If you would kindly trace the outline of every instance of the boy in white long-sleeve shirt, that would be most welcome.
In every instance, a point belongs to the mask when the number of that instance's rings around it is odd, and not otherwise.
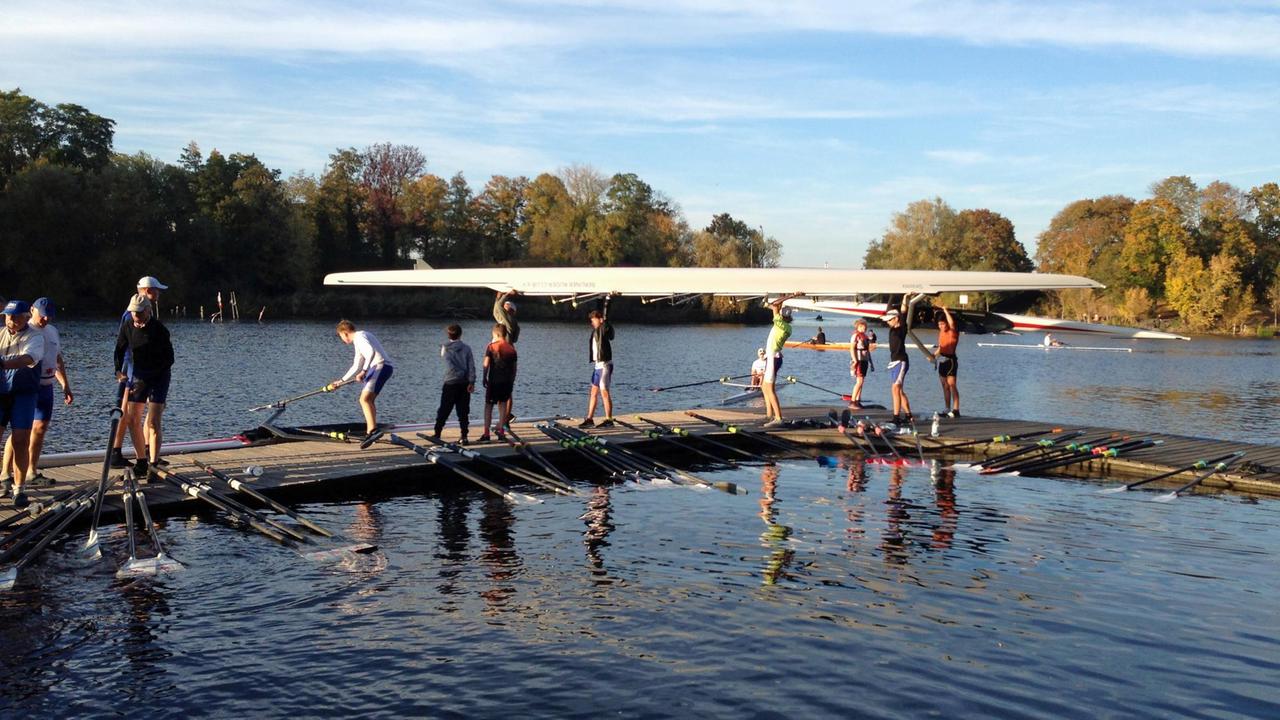
[[[376,398],[392,375],[393,365],[377,338],[371,332],[358,330],[352,322],[344,319],[339,322],[336,329],[337,336],[346,344],[353,345],[355,356],[352,366],[335,384],[344,383],[353,379],[364,384],[359,401],[366,423],[366,434],[372,434],[376,428],[377,421]]]

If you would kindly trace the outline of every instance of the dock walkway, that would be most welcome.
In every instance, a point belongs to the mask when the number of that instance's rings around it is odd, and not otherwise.
[[[268,495],[297,500],[332,496],[357,486],[427,480],[447,484],[448,469],[425,463],[421,457],[403,448],[382,443],[362,450],[356,444],[322,440],[269,443],[188,455],[169,455],[172,471],[193,476],[203,476],[192,457],[250,483]],[[1095,426],[1062,425],[1063,430],[1084,429],[1089,437],[1109,433],[1162,440],[1162,444],[1112,458],[1100,459],[1058,470],[1056,474],[1103,480],[1130,480],[1146,478],[1206,458],[1243,450],[1252,467],[1263,466],[1265,471],[1220,473],[1205,480],[1203,486],[1247,493],[1280,496],[1280,447]],[[1013,435],[1052,428],[1053,424],[994,418],[942,419],[939,438],[930,438],[928,418],[918,425],[925,454],[945,453],[945,446],[1003,435]],[[51,495],[98,480],[101,472],[101,461],[47,469],[43,473],[56,481],[54,486],[28,490],[32,500],[47,503]],[[679,447],[642,436],[624,427],[591,431],[609,436],[612,441],[632,444],[653,456],[676,461],[697,461],[692,454],[682,458]],[[831,428],[805,427],[770,432],[814,449],[855,449],[850,441]],[[537,430],[531,423],[515,423],[517,433],[547,457],[570,468],[581,467],[583,477],[590,477],[589,468]],[[163,483],[142,486],[154,513],[164,515],[182,512],[198,503]],[[751,442],[686,415],[683,411],[640,413],[645,417],[738,444]],[[726,422],[749,426],[762,420],[758,409],[700,409],[699,413]],[[507,444],[472,445],[477,452],[521,464],[519,454]],[[1012,444],[974,444],[956,452],[977,458],[1008,450]],[[830,406],[788,407],[786,417],[825,419]],[[858,411],[875,422],[888,420],[885,410]],[[104,515],[110,518],[121,505],[117,496],[104,504]],[[0,521],[14,514],[10,501],[0,501]],[[261,477],[251,478],[241,474],[248,465],[265,469]],[[638,426],[645,426],[635,414],[620,417]],[[457,439],[457,429],[447,428],[444,440]],[[410,431],[405,438],[424,444]],[[901,439],[915,448],[909,436]]]

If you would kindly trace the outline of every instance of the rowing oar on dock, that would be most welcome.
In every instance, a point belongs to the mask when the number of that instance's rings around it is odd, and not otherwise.
[[[1137,487],[1178,475],[1182,473],[1197,470],[1202,470],[1225,462],[1229,460],[1241,458],[1244,454],[1243,452],[1236,452],[1209,459],[1203,459],[1182,467],[1159,474],[1153,477],[1110,488],[1099,489],[1097,493],[1108,494],[1125,492]]]
[[[1073,433],[1067,433],[1059,438],[1039,441],[1035,446],[1019,449],[1027,451],[1026,453],[1016,452],[1005,453],[1004,459],[988,461],[974,466],[983,474],[987,474],[1016,471],[1025,467],[1071,455],[1083,449],[1092,448],[1102,443],[1127,440],[1132,439],[1114,432],[1085,439],[1076,439],[1071,437]],[[1031,458],[1022,456],[1036,450],[1042,450],[1038,456]],[[1064,443],[1067,438],[1074,441]]]
[[[621,426],[640,434],[646,438],[658,440],[665,442],[681,449],[720,464],[724,464],[734,467],[738,466],[736,460],[715,455],[694,447],[690,443],[678,441],[679,436],[654,428],[643,428],[622,420],[615,418],[615,422]]]
[[[140,490],[132,469],[125,469],[123,476],[123,498],[129,557],[117,572],[117,577],[122,578],[143,575],[154,575],[164,572],[183,569],[183,565],[166,554],[153,521],[144,495]],[[146,526],[156,554],[149,558],[138,558],[138,546],[135,535],[135,523],[132,509],[135,501],[139,508],[142,519]]]
[[[199,499],[268,537],[282,544],[287,544],[289,536],[299,541],[306,538],[291,528],[287,529],[275,522],[267,520],[261,515],[213,490],[207,483],[200,482],[164,467],[151,466],[157,476],[169,483],[186,495]]]
[[[634,450],[612,442],[607,438],[592,434],[573,428],[562,428],[571,434],[577,433],[605,447],[619,451],[624,456],[629,456],[643,464],[652,467],[666,475],[673,481],[678,482],[684,480],[686,484],[714,488],[730,494],[742,495],[747,493],[747,489],[739,487],[736,483],[724,481],[710,481],[676,467],[640,453]]]
[[[1109,459],[1162,444],[1164,440],[1138,439],[1110,445],[1087,446],[1080,449],[1075,454],[1011,471],[1011,474],[1033,473],[1042,472],[1096,459]]]
[[[548,423],[539,423],[536,427],[546,436],[557,443],[558,447],[576,452],[582,457],[606,473],[607,478],[638,483],[653,482],[659,480],[670,483],[670,479],[642,468],[638,469],[631,463],[619,457],[611,455],[608,449],[579,437],[572,437],[559,426],[555,426]]]
[[[72,491],[62,499],[52,503],[30,522],[3,539],[0,544],[9,546],[0,552],[0,565],[18,557],[17,562],[7,570],[0,574],[0,590],[8,590],[15,584],[20,570],[30,565],[47,546],[62,533],[65,529],[80,513],[94,502],[94,483],[90,482]]]
[[[736,376],[728,376],[707,380],[687,383],[664,387],[651,387],[650,391],[655,392],[659,392],[698,386],[716,383],[722,383],[745,378],[751,377],[751,374]]]
[[[1231,458],[1218,462],[1209,468],[1189,482],[1169,493],[1153,498],[1158,502],[1171,502],[1186,492],[1190,490],[1214,474],[1225,471],[1243,459],[1244,452],[1233,453]]]
[[[1015,449],[975,463],[957,463],[951,467],[956,468],[979,469],[988,468],[997,468],[1003,465],[1021,461],[1016,459],[1039,450],[1044,453],[1056,447],[1063,442],[1076,439],[1085,433],[1084,429],[1075,431],[1059,432],[1058,436],[1038,440],[1033,444]],[[993,437],[989,442],[1007,442],[1021,438],[1006,435]],[[1024,434],[1022,438],[1029,438],[1038,435],[1046,434],[1051,431],[1037,431],[1033,434]],[[989,441],[984,438],[971,444]],[[945,449],[950,449],[957,446],[952,446]]]
[[[559,494],[581,496],[579,492],[572,486],[562,483],[558,479],[522,468],[511,463],[495,458],[486,455],[458,444],[437,439],[424,433],[416,433],[418,437],[440,448],[481,464],[498,469],[516,478],[533,484]]]
[[[981,444],[1001,444],[1024,439],[1028,439],[1052,433],[1063,433],[1062,427],[1042,430],[1032,431],[1012,435],[1006,434],[972,440],[956,444],[942,445],[938,448],[944,451],[965,448]],[[981,462],[972,464],[966,463],[958,463],[950,466],[955,469],[975,467],[996,458],[989,458]],[[1018,450],[1033,450],[1037,448],[1035,444]]]
[[[700,434],[690,433],[687,429],[677,426],[669,425],[641,416],[640,420],[654,426],[662,431],[688,439],[695,439],[708,446],[718,448],[744,457],[751,461],[760,462],[770,466],[776,464],[773,460],[765,457]]]
[[[271,409],[282,409],[291,403],[317,395],[332,392],[355,381],[352,380],[346,380],[328,384],[318,389],[311,391],[292,397],[283,399],[275,402],[249,408],[249,412],[254,412]]]
[[[703,422],[717,426],[731,434],[735,434],[752,439],[759,443],[787,453],[803,456],[807,455],[796,444],[772,436],[765,432],[761,432],[711,418],[692,411],[686,411],[685,414]]]
[[[572,480],[544,456],[536,448],[525,441],[508,425],[502,437],[512,448],[541,468],[549,475],[557,479],[567,486],[572,486]]]
[[[385,433],[377,439],[409,450],[420,456],[429,463],[442,466],[456,474],[488,491],[493,493],[514,504],[538,504],[544,502],[539,498],[510,490],[482,477],[454,459],[446,457],[440,449],[422,446],[412,442],[394,433]]]

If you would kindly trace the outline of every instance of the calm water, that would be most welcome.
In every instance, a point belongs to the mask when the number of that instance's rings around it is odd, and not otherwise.
[[[803,461],[704,473],[751,489],[747,497],[678,488],[584,487],[589,498],[543,497],[542,505],[509,506],[472,490],[368,497],[301,508],[321,522],[382,546],[381,554],[323,565],[207,518],[169,518],[160,532],[187,570],[155,579],[120,581],[112,576],[124,553],[121,529],[109,533],[106,561],[85,565],[64,548],[50,555],[0,600],[0,716],[67,717],[499,716],[941,717],[1280,717],[1280,503],[1223,496],[1150,503],[1151,494],[1099,495],[1096,484],[865,465],[841,457],[833,468]],[[1115,425],[1277,441],[1273,345],[1211,341],[1160,346],[1151,353],[1042,353],[977,349],[967,337],[961,354],[966,411],[1067,421],[1106,420]],[[175,439],[218,435],[249,425],[244,407],[317,386],[345,370],[350,355],[325,325],[276,323],[265,327],[175,326],[183,377],[173,385],[171,419]],[[651,394],[649,386],[734,374],[748,363],[764,331],[739,327],[637,328],[621,325],[617,344],[619,409],[672,407],[717,397],[719,390]],[[523,340],[519,401],[525,413],[582,412],[586,334],[580,326],[530,325]],[[399,365],[384,405],[395,420],[421,419],[435,408],[439,329],[414,323],[374,327]],[[61,414],[60,447],[83,447],[104,422],[108,384],[102,323],[64,326],[83,407]],[[791,352],[786,369],[818,384],[841,387],[845,362],[838,356]],[[288,413],[294,421],[355,419],[354,394],[302,402]],[[918,371],[908,386],[920,411],[937,407],[936,380]],[[791,387],[783,401],[821,401],[821,393]]]

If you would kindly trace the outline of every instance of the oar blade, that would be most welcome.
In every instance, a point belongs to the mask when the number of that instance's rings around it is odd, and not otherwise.
[[[1124,492],[1128,491],[1129,487],[1126,485],[1119,486],[1101,489],[1096,491],[1097,493],[1102,494],[1112,494]]]
[[[1166,503],[1174,501],[1179,497],[1179,493],[1175,491],[1152,498],[1153,501],[1157,502]]]
[[[378,545],[364,543],[358,543],[349,545],[319,550],[301,554],[305,559],[315,562],[328,562],[348,557],[354,555],[372,554],[378,550]]]
[[[2,573],[0,573],[0,591],[7,591],[13,588],[16,582],[17,576],[17,568],[16,567],[11,567]]]
[[[122,578],[158,575],[162,573],[178,571],[186,568],[180,562],[160,552],[156,557],[146,558],[132,558],[122,565],[116,574],[118,578]]]

